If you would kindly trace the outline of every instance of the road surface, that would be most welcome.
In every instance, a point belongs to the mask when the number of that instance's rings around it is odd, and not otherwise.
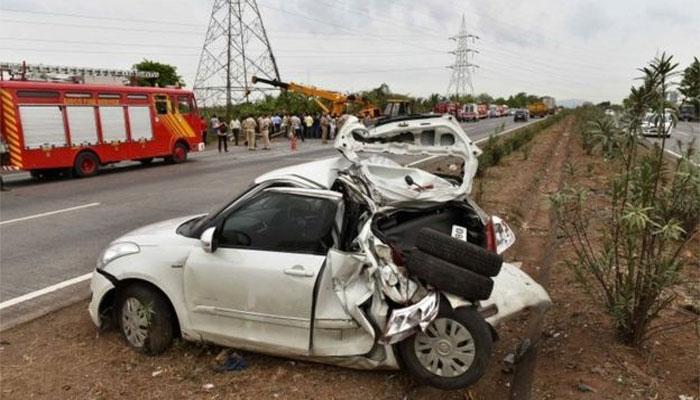
[[[0,329],[45,313],[89,295],[87,275],[93,270],[100,251],[112,240],[140,226],[169,218],[206,212],[237,195],[257,176],[274,169],[338,154],[330,145],[321,145],[318,139],[299,144],[300,151],[292,156],[285,140],[277,139],[271,151],[250,152],[241,147],[231,147],[231,152],[220,154],[214,149],[192,154],[188,163],[173,165],[156,163],[145,168],[134,162],[108,168],[101,175],[87,179],[62,179],[42,182],[32,180],[27,172],[3,175],[10,191],[0,193]],[[501,118],[462,125],[474,141],[486,138],[491,134],[514,127],[513,118]]]
[[[694,143],[695,152],[691,160],[697,165],[700,165],[700,154],[699,150],[700,142],[700,122],[689,122],[679,121],[676,126],[671,132],[671,137],[666,139],[665,147],[667,152],[677,157],[681,154],[685,153],[690,145]],[[651,142],[661,143],[661,138],[646,137]]]

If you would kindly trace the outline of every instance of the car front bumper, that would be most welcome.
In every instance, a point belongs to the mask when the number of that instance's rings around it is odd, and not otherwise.
[[[102,321],[100,317],[100,305],[105,295],[111,290],[115,288],[115,287],[106,276],[95,270],[92,277],[90,287],[92,295],[88,310],[91,318],[93,322],[98,328],[101,327]]]

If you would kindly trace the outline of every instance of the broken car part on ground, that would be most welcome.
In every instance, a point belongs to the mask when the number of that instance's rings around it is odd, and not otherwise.
[[[358,368],[399,368],[399,361],[417,380],[444,389],[463,388],[479,380],[489,360],[497,324],[528,308],[548,305],[551,300],[544,289],[516,266],[503,262],[498,255],[513,243],[514,236],[503,220],[487,216],[468,196],[476,169],[479,151],[451,116],[390,119],[369,130],[352,117],[343,127],[334,144],[343,155],[277,170],[259,177],[245,193],[209,214],[166,221],[137,229],[116,240],[101,254],[91,285],[93,294],[89,309],[92,319],[99,327],[115,321],[131,346],[152,355],[166,350],[176,335],[192,341],[205,341],[240,349]],[[463,160],[461,177],[444,177],[396,163],[389,157],[420,156],[456,156]]]

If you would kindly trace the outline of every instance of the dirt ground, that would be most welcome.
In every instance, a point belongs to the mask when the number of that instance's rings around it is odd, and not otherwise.
[[[535,137],[530,151],[513,153],[500,165],[490,169],[474,189],[480,205],[490,213],[503,217],[516,232],[517,244],[505,254],[508,260],[522,262],[524,269],[547,286],[554,303],[544,316],[532,386],[533,399],[680,399],[700,398],[700,333],[696,315],[683,309],[684,295],[662,318],[662,322],[672,322],[695,317],[695,322],[657,336],[642,350],[620,345],[615,339],[610,318],[587,296],[561,261],[570,255],[565,240],[551,234],[548,196],[565,178],[586,185],[601,194],[613,171],[600,157],[583,155],[577,137],[570,132],[572,121],[570,117]],[[0,398],[5,399],[77,399],[148,398],[219,399],[279,398],[308,399],[510,399],[514,377],[524,372],[516,366],[515,374],[506,370],[502,361],[526,336],[529,322],[525,315],[498,328],[500,336],[487,374],[478,384],[468,390],[445,392],[415,385],[406,374],[396,371],[360,371],[241,352],[249,367],[239,372],[214,372],[222,348],[181,342],[162,356],[147,357],[131,351],[116,332],[97,332],[86,313],[87,302],[82,302],[0,334]],[[687,262],[684,272],[687,282],[698,282],[700,275],[697,257],[700,247],[696,243],[685,255]],[[568,162],[583,172],[570,177],[562,173]],[[698,294],[679,286],[678,291],[691,297]]]

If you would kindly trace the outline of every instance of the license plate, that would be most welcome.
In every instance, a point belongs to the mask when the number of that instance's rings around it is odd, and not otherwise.
[[[452,231],[451,236],[456,239],[466,242],[467,242],[468,232],[467,228],[457,225],[453,225],[452,227]]]

